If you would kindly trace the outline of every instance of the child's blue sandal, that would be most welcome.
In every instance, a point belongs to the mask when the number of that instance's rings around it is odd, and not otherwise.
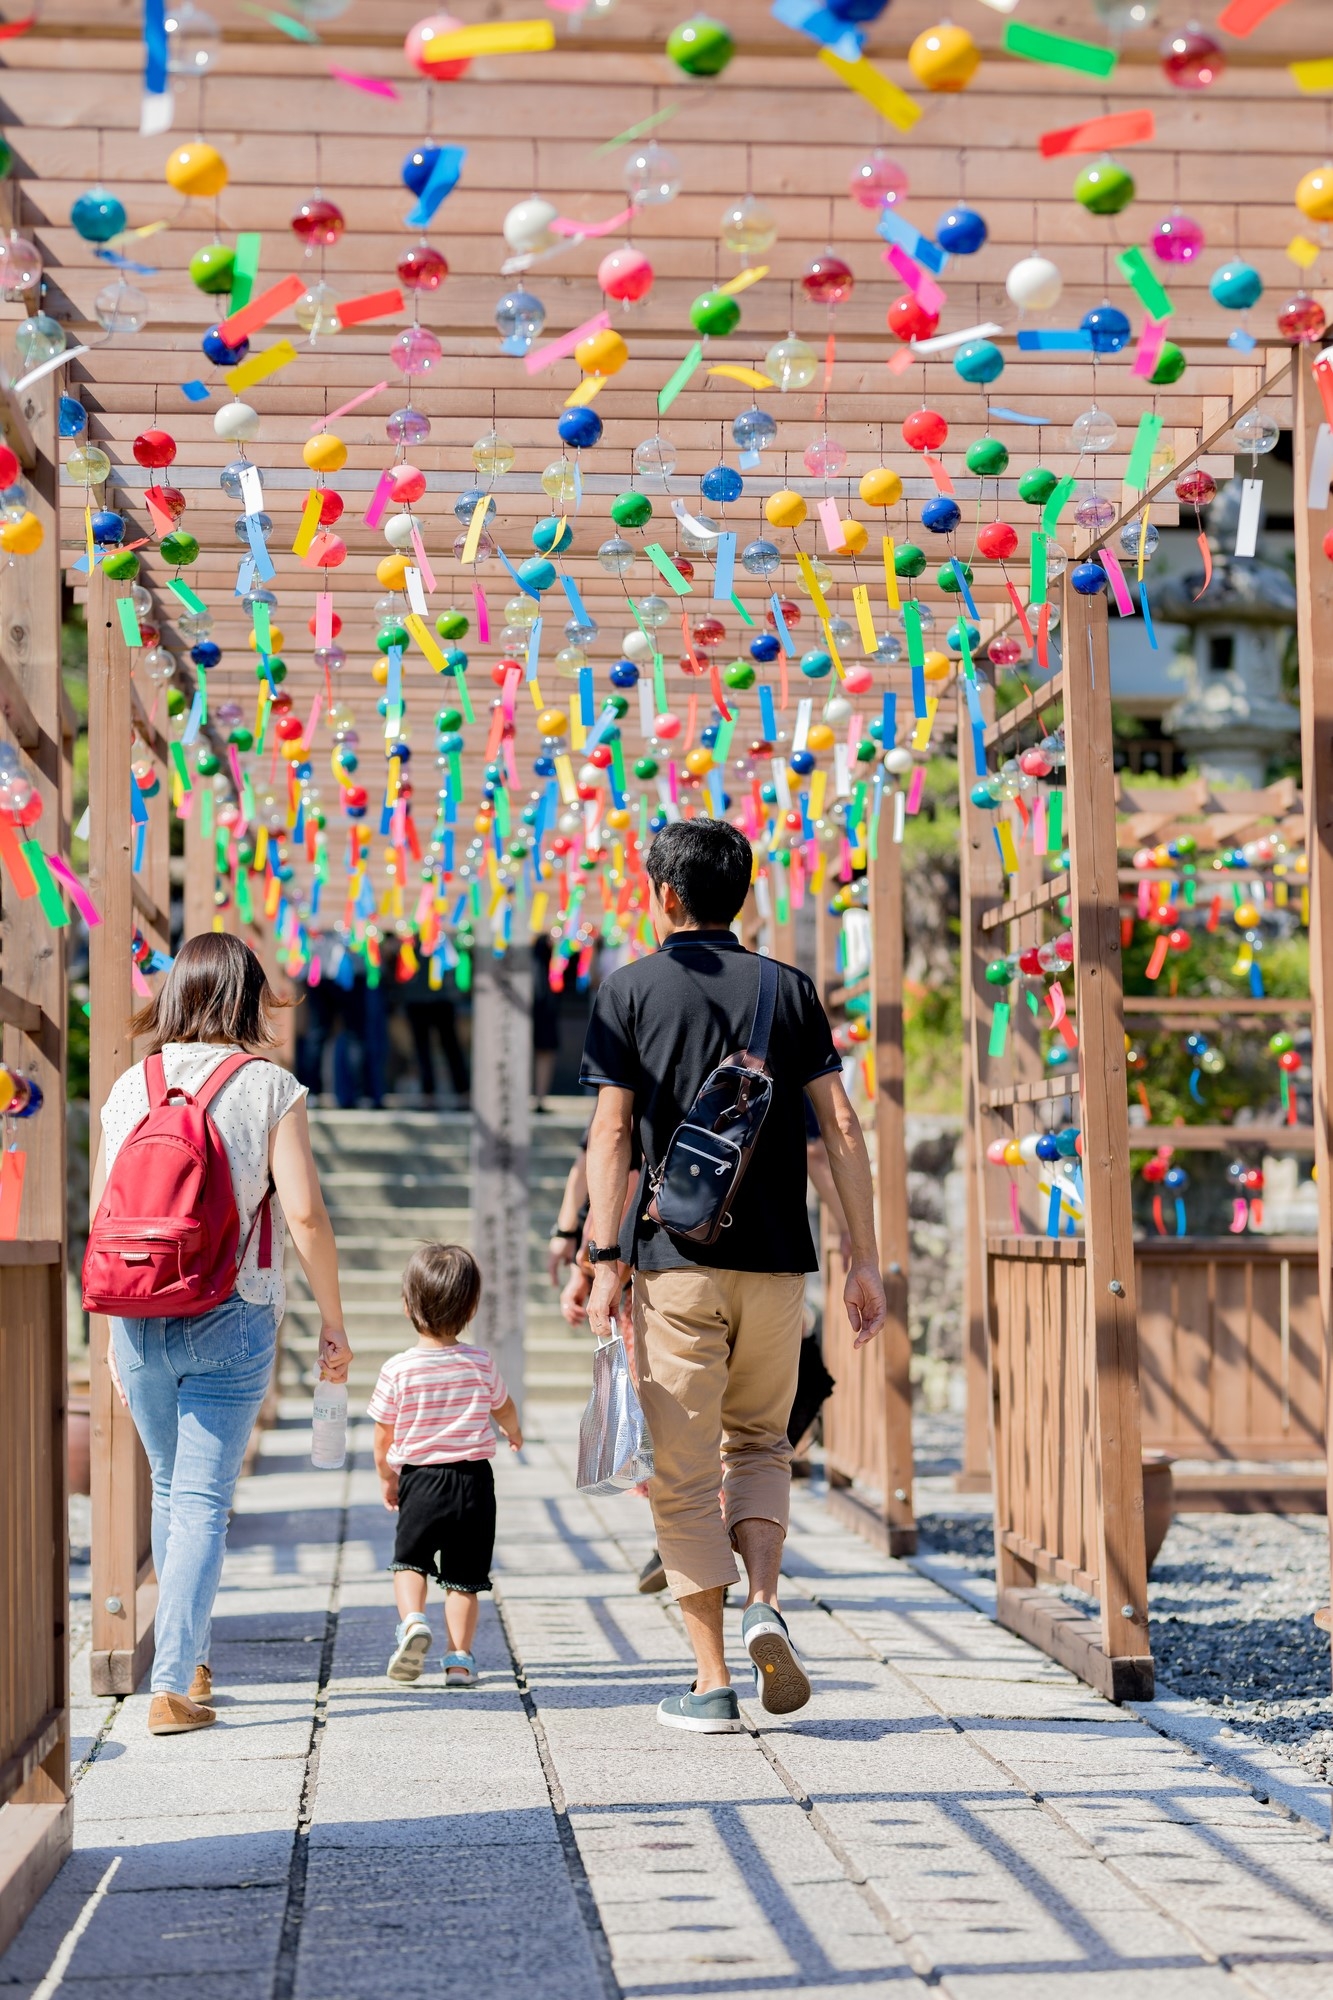
[[[431,1642],[431,1633],[429,1625],[422,1614],[410,1614],[398,1624],[395,1636],[395,1649],[386,1669],[388,1678],[400,1684],[414,1684],[420,1676]]]
[[[477,1679],[475,1657],[469,1652],[452,1651],[445,1654],[442,1661],[447,1686],[453,1688],[469,1688],[476,1685]]]

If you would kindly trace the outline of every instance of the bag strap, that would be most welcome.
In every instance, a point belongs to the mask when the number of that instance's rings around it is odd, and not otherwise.
[[[259,1231],[258,1265],[261,1270],[269,1270],[272,1266],[272,1226],[271,1203],[275,1190],[271,1176],[264,1196],[258,1208],[237,1259],[238,1270],[243,1263],[257,1227]]]
[[[747,1068],[766,1068],[769,1042],[775,1014],[779,980],[777,962],[770,957],[759,956],[759,983],[754,1018],[745,1055]]]
[[[166,1101],[167,1091],[163,1058],[160,1052],[155,1052],[146,1058],[144,1064],[144,1073],[148,1096],[150,1112],[161,1108]]]
[[[261,1058],[249,1053],[241,1052],[227,1057],[217,1065],[194,1095],[196,1104],[206,1111],[223,1086],[244,1066]]]

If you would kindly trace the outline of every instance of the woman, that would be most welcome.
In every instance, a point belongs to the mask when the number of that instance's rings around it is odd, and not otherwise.
[[[320,1368],[327,1380],[344,1381],[352,1356],[343,1327],[336,1249],[310,1146],[305,1088],[273,1061],[249,1061],[221,1085],[208,1108],[230,1170],[243,1248],[233,1294],[212,1310],[190,1317],[111,1318],[110,1369],[146,1450],[152,1473],[152,1547],[159,1588],[149,1727],[151,1734],[187,1733],[215,1722],[209,1661],[211,1617],[225,1551],[228,1514],[246,1446],[270,1381],[285,1298],[282,1265],[284,1219],[321,1313]],[[195,1094],[227,1057],[271,1047],[270,1010],[278,1004],[256,956],[240,938],[208,932],[186,941],[155,998],[131,1025],[162,1058],[166,1087]],[[150,1110],[145,1064],[140,1061],[117,1081],[104,1107],[91,1198],[95,1215],[117,1153]],[[255,1226],[271,1184],[271,1232]]]

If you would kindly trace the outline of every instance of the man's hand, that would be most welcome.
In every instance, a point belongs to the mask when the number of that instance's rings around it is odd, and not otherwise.
[[[325,1325],[321,1327],[319,1346],[319,1371],[324,1380],[336,1383],[346,1383],[353,1354],[344,1328]]]
[[[872,1261],[864,1259],[852,1264],[848,1270],[843,1292],[844,1302],[850,1324],[856,1335],[855,1347],[860,1348],[874,1338],[884,1323],[887,1308],[883,1284],[877,1265]]]
[[[624,1267],[617,1262],[598,1262],[594,1270],[591,1292],[588,1300],[587,1317],[591,1329],[599,1341],[609,1338],[615,1330],[615,1311],[624,1282]]]
[[[584,1269],[576,1265],[570,1273],[560,1297],[559,1306],[562,1318],[572,1327],[582,1326],[587,1316],[587,1309],[592,1279]]]
[[[388,1468],[381,1475],[383,1503],[387,1511],[398,1511],[399,1503],[399,1474],[397,1468]]]
[[[547,1256],[547,1267],[549,1280],[553,1287],[559,1289],[563,1283],[567,1269],[574,1262],[578,1246],[577,1239],[563,1236],[554,1236],[548,1241]]]

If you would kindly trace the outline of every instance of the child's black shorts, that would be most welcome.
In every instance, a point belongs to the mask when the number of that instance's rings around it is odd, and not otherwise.
[[[392,1570],[407,1570],[430,1576],[446,1588],[470,1594],[491,1590],[490,1570],[497,1523],[492,1461],[486,1459],[417,1466],[405,1465],[399,1469],[399,1509]]]

